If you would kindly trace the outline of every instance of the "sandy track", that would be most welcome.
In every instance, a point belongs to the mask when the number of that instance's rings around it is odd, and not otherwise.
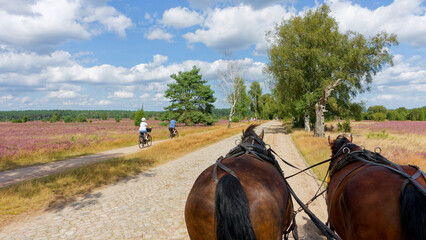
[[[9,225],[0,230],[0,239],[188,239],[184,219],[184,207],[187,196],[195,180],[202,171],[215,162],[218,157],[225,154],[235,146],[235,140],[241,136],[233,136],[168,163],[152,169],[137,176],[96,191],[60,209],[54,209]],[[271,121],[258,128],[265,128],[265,140],[281,157],[301,168],[305,167],[305,162],[300,156],[291,140],[290,136],[284,133],[279,122]],[[301,199],[305,202],[311,198],[319,187],[312,178],[304,173],[288,180]],[[297,220],[300,239],[320,239],[319,232],[304,213],[298,213]],[[319,198],[309,207],[321,220],[326,220],[326,210],[324,198]],[[283,171],[288,175],[296,171],[282,164]]]

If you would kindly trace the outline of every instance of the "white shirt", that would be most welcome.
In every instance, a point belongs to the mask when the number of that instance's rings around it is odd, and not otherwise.
[[[147,125],[149,125],[145,122],[141,122],[140,125],[139,131],[144,130],[142,131],[146,131]]]

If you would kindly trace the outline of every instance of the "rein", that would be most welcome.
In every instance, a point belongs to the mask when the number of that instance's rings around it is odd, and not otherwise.
[[[322,191],[319,195],[316,194],[306,205],[301,201],[288,183],[286,179],[294,176],[311,168],[327,162],[332,160],[334,158],[331,158],[301,171],[286,178],[283,171],[272,153],[279,157],[284,163],[296,169],[300,170],[300,169],[284,160],[274,151],[269,147],[268,149],[266,146],[260,138],[253,134],[252,136],[254,137],[252,143],[246,142],[241,143],[234,148],[224,157],[222,156],[218,158],[214,166],[213,171],[213,179],[216,184],[218,182],[217,173],[217,166],[223,170],[234,177],[238,178],[234,171],[233,171],[224,165],[220,162],[227,158],[236,157],[246,154],[251,154],[256,158],[262,161],[268,161],[272,163],[277,169],[285,182],[290,193],[299,205],[302,210],[299,209],[293,216],[293,222],[289,228],[286,232],[286,234],[291,231],[296,229],[295,218],[295,214],[303,210],[322,233],[329,240],[335,239],[342,240],[337,234],[323,223],[315,214],[311,212],[307,206],[319,196],[326,191]],[[293,232],[293,236],[297,239],[297,232]],[[255,140],[258,144],[254,144]],[[320,191],[318,189],[317,193]],[[325,178],[323,182],[324,184]]]

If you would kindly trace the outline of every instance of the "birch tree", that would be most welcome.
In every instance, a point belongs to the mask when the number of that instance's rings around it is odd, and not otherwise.
[[[221,87],[222,91],[226,97],[227,101],[230,105],[230,112],[229,117],[228,128],[232,127],[231,126],[231,120],[235,113],[236,106],[239,100],[240,100],[241,94],[244,89],[244,79],[240,76],[241,72],[241,67],[238,63],[234,62],[229,62],[226,70],[218,72]]]

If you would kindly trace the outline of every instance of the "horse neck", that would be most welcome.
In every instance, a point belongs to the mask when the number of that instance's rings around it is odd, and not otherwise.
[[[245,137],[244,138],[241,142],[242,143],[249,143],[253,145],[259,145],[263,147],[265,147],[265,144],[262,139],[255,134],[253,134],[255,133],[251,134]]]

